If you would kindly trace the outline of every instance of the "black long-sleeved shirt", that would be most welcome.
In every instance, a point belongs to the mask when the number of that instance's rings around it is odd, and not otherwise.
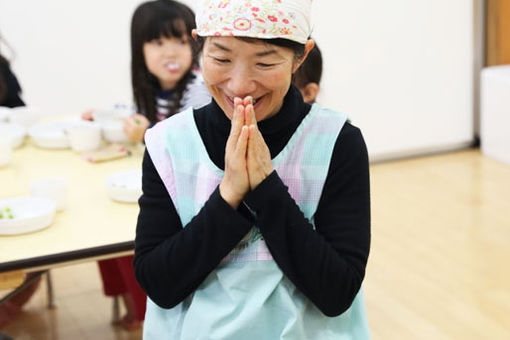
[[[248,206],[257,212],[257,224],[274,259],[283,272],[325,315],[334,316],[341,314],[350,306],[362,283],[370,247],[370,204],[368,158],[365,143],[359,130],[346,122],[337,139],[327,177],[314,219],[316,230],[304,216],[275,171],[243,199]],[[135,273],[140,284],[154,302],[164,308],[171,308],[182,301],[197,288],[252,227],[251,215],[243,210],[243,203],[236,212],[222,199],[217,188],[197,215],[183,228],[173,203],[147,152],[143,162],[143,194],[139,201],[140,206],[135,247]],[[310,109],[310,105],[304,103],[298,90],[291,87],[278,114],[257,124],[273,158],[281,151]],[[224,151],[230,128],[230,121],[214,101],[209,105],[194,111],[195,122],[211,159],[219,168],[224,169]]]

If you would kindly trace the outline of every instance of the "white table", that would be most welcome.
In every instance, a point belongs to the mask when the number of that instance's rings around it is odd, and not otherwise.
[[[29,181],[40,178],[58,176],[68,179],[68,200],[66,209],[56,214],[53,224],[48,228],[28,234],[9,236],[0,236],[0,273],[8,274],[8,272],[17,271],[29,272],[43,270],[79,261],[88,261],[125,255],[133,252],[136,222],[139,209],[137,204],[113,202],[108,196],[104,184],[106,176],[114,172],[136,168],[140,168],[143,155],[143,147],[132,147],[132,156],[102,163],[90,163],[82,159],[80,155],[70,150],[50,150],[33,147],[27,139],[22,147],[13,151],[12,163],[8,166],[0,168],[0,199],[18,196],[29,196]]]

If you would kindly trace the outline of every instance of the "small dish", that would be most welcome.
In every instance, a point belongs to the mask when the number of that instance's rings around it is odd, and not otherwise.
[[[29,128],[34,125],[39,121],[42,116],[42,112],[38,109],[34,107],[24,106],[12,108],[11,107],[10,112],[9,122],[13,123],[17,123]]]
[[[51,122],[39,123],[31,127],[28,131],[29,136],[35,145],[41,148],[52,149],[63,149],[70,148],[71,144],[67,132],[68,130],[77,126],[86,126],[95,125],[95,123],[85,121],[78,119],[71,118],[66,120]]]
[[[12,235],[21,234],[43,229],[49,226],[53,223],[56,207],[55,202],[47,198],[33,197],[18,197],[2,200],[0,200],[0,213],[2,216],[0,219],[0,235]]]
[[[108,195],[115,201],[127,203],[136,203],[143,192],[141,186],[142,173],[140,169],[134,169],[115,173],[114,173],[107,177],[105,183]]]
[[[2,106],[0,106],[0,123],[6,123],[10,122],[11,112],[11,108]]]
[[[128,135],[124,132],[124,122],[121,120],[115,120],[105,120],[100,123],[102,130],[103,136],[105,140],[111,143],[123,143],[129,141]]]
[[[0,135],[5,135],[11,138],[12,144],[13,149],[20,147],[22,144],[27,131],[26,130],[26,129],[23,125],[15,123],[6,123],[0,122]]]

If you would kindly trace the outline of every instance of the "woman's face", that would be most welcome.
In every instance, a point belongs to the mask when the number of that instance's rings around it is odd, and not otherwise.
[[[275,115],[282,106],[284,97],[289,89],[292,74],[296,65],[293,50],[261,42],[248,42],[232,37],[208,37],[205,41],[203,53],[203,77],[208,88],[215,100],[227,116],[231,119],[233,111],[235,97],[243,98],[247,96],[252,96],[254,100],[254,108],[257,121],[261,121]]]
[[[190,43],[189,38],[185,36],[181,37],[174,37],[168,38],[163,36],[158,39],[143,43],[143,52],[146,66],[150,73],[157,78],[162,89],[165,90],[173,89],[181,78],[187,73],[191,66],[193,61],[192,56],[192,49]]]

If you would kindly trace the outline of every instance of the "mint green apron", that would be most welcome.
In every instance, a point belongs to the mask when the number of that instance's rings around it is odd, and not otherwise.
[[[338,317],[327,317],[304,296],[282,272],[273,259],[258,229],[255,225],[243,239],[208,276],[195,292],[174,308],[168,309],[161,308],[148,299],[144,330],[144,339],[219,339],[223,340],[308,339],[318,340],[337,339],[370,339],[362,291],[358,293],[349,309]],[[194,121],[193,112],[189,109],[158,124],[147,132],[146,144],[152,160],[170,195],[184,226],[195,216],[221,181],[223,174],[210,160]],[[314,105],[285,147],[272,161],[273,166],[304,214],[312,223],[328,171],[333,149],[339,133],[345,122],[347,116]]]

